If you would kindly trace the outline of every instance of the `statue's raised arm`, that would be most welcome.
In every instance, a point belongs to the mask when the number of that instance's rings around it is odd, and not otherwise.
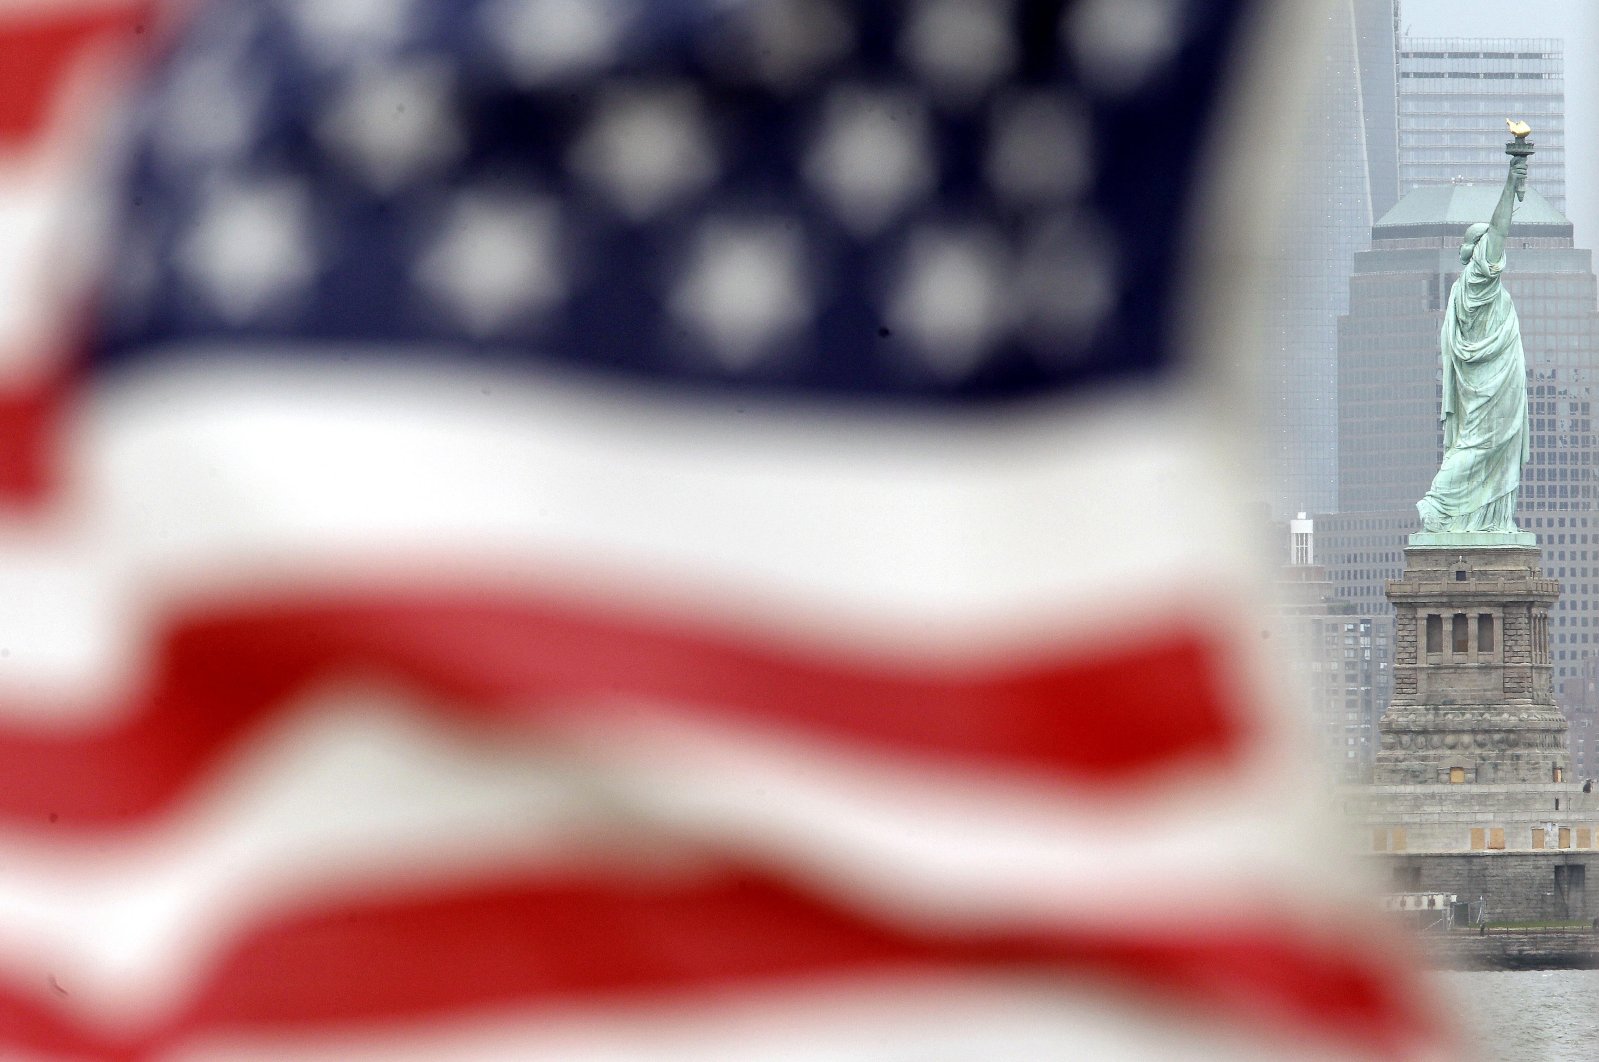
[[[1528,161],[1526,156],[1512,156],[1506,181],[1484,237],[1487,242],[1484,250],[1489,261],[1497,261],[1501,259],[1511,224],[1515,203],[1524,198],[1526,180],[1528,172]]]

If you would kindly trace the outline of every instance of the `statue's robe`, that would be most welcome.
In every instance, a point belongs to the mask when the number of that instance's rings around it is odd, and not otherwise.
[[[1442,408],[1445,454],[1431,488],[1417,506],[1426,532],[1513,531],[1522,466],[1531,453],[1527,419],[1526,367],[1517,314],[1501,279],[1506,256],[1489,262],[1485,239],[1479,239],[1466,266],[1452,287],[1441,333]]]

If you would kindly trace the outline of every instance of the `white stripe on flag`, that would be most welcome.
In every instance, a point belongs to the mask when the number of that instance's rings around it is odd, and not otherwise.
[[[0,678],[0,701],[13,713],[33,702],[60,716],[66,702],[103,703],[142,656],[151,606],[198,591],[235,597],[258,588],[549,584],[562,579],[619,601],[664,597],[689,613],[741,623],[756,618],[769,634],[939,670],[1115,635],[1185,608],[1201,609],[1217,623],[1253,624],[1246,602],[1259,573],[1249,553],[1255,541],[1217,481],[1216,431],[1174,398],[1125,398],[1070,411],[1050,408],[998,417],[872,418],[833,410],[805,416],[775,408],[700,405],[605,395],[560,379],[325,365],[245,367],[229,356],[223,367],[154,374],[102,399],[85,417],[73,481],[83,487],[69,523],[1,543],[0,628],[17,631]]]
[[[772,870],[887,924],[960,931],[1045,925],[1117,929],[1157,935],[1197,924],[1246,927],[1263,912],[1298,907],[1316,917],[1353,898],[1353,883],[1316,862],[1314,816],[1264,776],[1223,787],[1167,784],[1120,790],[1100,802],[1012,779],[743,727],[696,726],[638,709],[621,722],[594,725],[580,704],[559,724],[519,736],[440,725],[404,696],[345,687],[285,708],[280,722],[219,764],[220,777],[158,819],[93,839],[52,840],[48,828],[0,833],[0,973],[14,988],[67,1008],[94,1025],[154,1021],[195,991],[218,955],[246,931],[284,912],[411,888],[476,882],[528,871],[582,869],[605,875],[694,873],[707,852]],[[41,969],[72,990],[61,1000]]]

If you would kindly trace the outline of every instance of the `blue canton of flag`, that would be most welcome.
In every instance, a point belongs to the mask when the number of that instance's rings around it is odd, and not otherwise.
[[[879,4],[471,0],[453,4],[207,4],[137,112],[101,363],[114,366],[165,344],[215,340],[342,341],[449,345],[453,356],[550,362],[680,384],[721,384],[768,392],[958,401],[1052,394],[1088,382],[1156,371],[1170,360],[1173,287],[1197,163],[1239,4],[1205,11],[1175,2]]]

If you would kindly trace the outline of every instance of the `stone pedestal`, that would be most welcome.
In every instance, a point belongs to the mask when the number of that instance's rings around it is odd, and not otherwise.
[[[1387,583],[1386,594],[1396,609],[1393,701],[1380,722],[1381,744],[1376,760],[1377,784],[1551,783],[1564,781],[1569,769],[1566,720],[1554,700],[1548,612],[1560,593],[1557,581],[1542,577],[1534,535],[1420,534],[1411,537],[1403,579]]]

